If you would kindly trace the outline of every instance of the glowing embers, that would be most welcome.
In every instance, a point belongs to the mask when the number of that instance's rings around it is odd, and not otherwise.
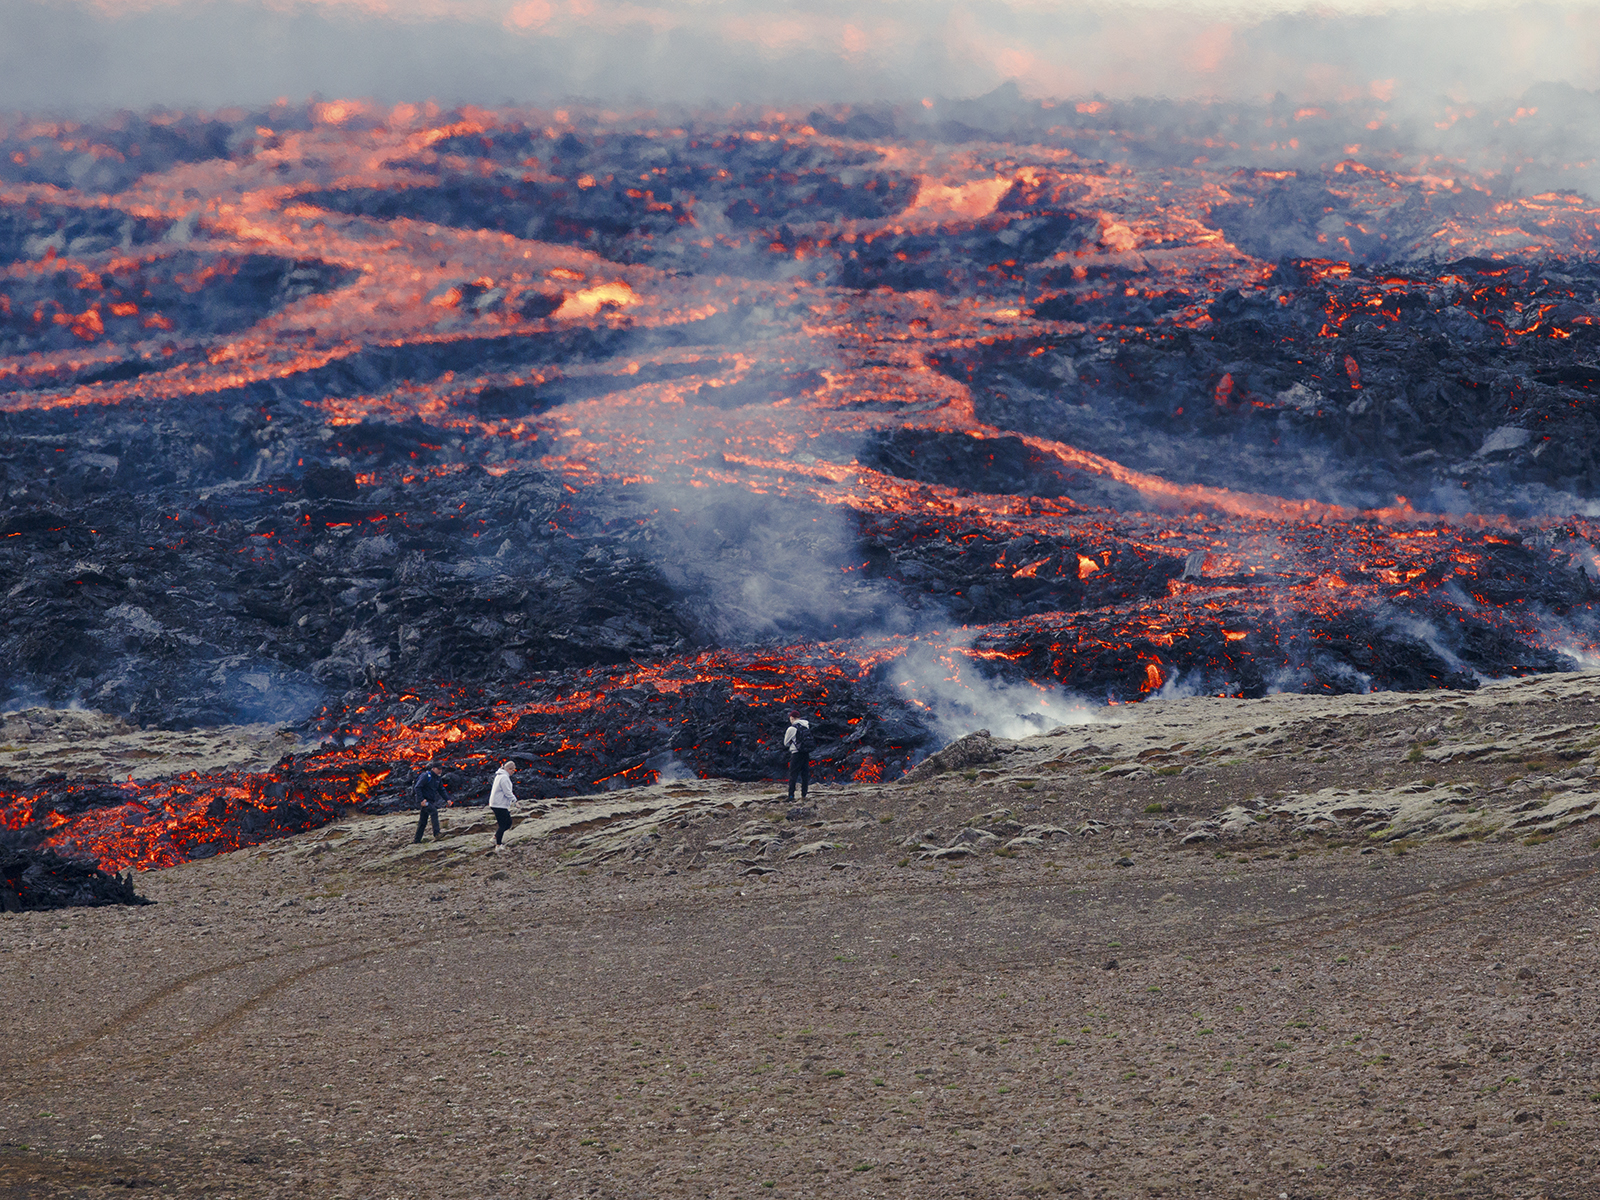
[[[353,802],[362,773],[336,768],[308,776],[289,762],[269,773],[203,777],[195,775],[143,784],[47,784],[24,793],[0,794],[0,826],[17,830],[37,829],[44,835],[42,845],[66,856],[94,859],[104,870],[115,871],[131,866],[141,869],[166,867],[319,826],[337,817],[341,803]]]
[[[919,754],[978,722],[1006,736],[1024,736],[1085,715],[1081,702],[1132,702],[1159,692],[1257,696],[1270,691],[1351,691],[1472,686],[1479,679],[1569,666],[1544,624],[1548,609],[1593,604],[1594,587],[1572,564],[1600,530],[1576,527],[1559,547],[1447,527],[1394,529],[1375,523],[1334,526],[1259,524],[1236,529],[1192,517],[1173,523],[1013,517],[991,528],[953,517],[946,532],[923,520],[889,521],[877,534],[896,533],[895,555],[915,545],[943,545],[1002,571],[1010,561],[1037,562],[1041,539],[1016,530],[1061,519],[1094,545],[1092,581],[1160,577],[1169,594],[1143,593],[1073,613],[1046,612],[960,636],[936,634],[745,651],[720,650],[626,668],[571,671],[503,689],[493,700],[452,689],[380,695],[344,716],[334,747],[259,776],[186,777],[143,786],[55,785],[0,801],[0,825],[35,832],[52,848],[96,858],[108,867],[169,865],[323,824],[349,803],[381,808],[403,802],[414,763],[438,762],[465,796],[505,756],[526,764],[519,777],[536,796],[562,796],[651,783],[668,770],[753,780],[775,777],[784,710],[797,706],[813,715],[820,739],[815,774],[825,780],[893,778]],[[1070,575],[1089,554],[1067,547],[1057,556]],[[426,698],[426,718],[406,717]]]
[[[229,333],[245,328],[291,301],[335,288],[348,279],[351,272],[319,261],[299,261],[260,254],[241,256],[208,256],[190,251],[172,251],[150,259],[120,258],[91,270],[75,265],[33,270],[12,269],[0,278],[0,349],[11,355],[28,350],[66,349],[70,340],[92,342],[111,331],[126,343],[180,329],[186,333]]]
[[[925,221],[978,220],[991,214],[999,202],[1015,185],[1013,179],[1002,177],[952,185],[940,184],[924,179],[920,185],[914,199],[901,215],[909,221]]]
[[[626,281],[613,281],[578,290],[565,298],[559,307],[551,314],[554,319],[578,319],[591,317],[606,308],[619,309],[639,303],[639,298]]]
[[[1594,655],[1593,636],[1579,634],[1600,593],[1573,552],[1591,544],[1594,531],[1580,528],[1564,543],[1445,527],[1394,529],[1375,523],[1225,528],[1189,520],[1162,534],[1156,544],[1181,553],[1186,546],[1211,544],[1198,564],[1191,550],[1184,578],[1171,578],[1165,596],[1137,601],[1131,610],[1106,608],[1032,618],[986,632],[975,644],[1005,652],[1008,661],[1034,679],[1047,673],[1078,693],[1125,701],[1169,686],[1213,694],[1261,694],[1263,690],[1353,690],[1470,685],[1475,678],[1562,668],[1570,663],[1557,645]],[[1554,638],[1547,628],[1550,611],[1569,614],[1570,625]]]
[[[31,386],[117,382],[175,365],[168,336],[222,335],[242,330],[293,301],[337,288],[353,275],[343,268],[314,260],[299,260],[259,254],[219,255],[180,250],[145,259],[118,257],[91,267],[80,263],[44,262],[32,267],[15,266],[0,274],[0,353],[14,355],[65,350],[87,344],[113,343],[135,351],[128,359],[34,375]]]
[[[1567,274],[1520,263],[1493,265],[1469,260],[1441,273],[1424,270],[1353,273],[1348,264],[1308,260],[1293,265],[1313,301],[1319,290],[1324,318],[1317,335],[1326,338],[1357,332],[1371,335],[1391,327],[1423,328],[1443,323],[1454,338],[1507,340],[1522,337],[1570,338],[1575,331],[1594,325],[1595,287]],[[1360,385],[1358,372],[1350,382]]]
[[[876,759],[869,758],[864,760],[851,777],[853,782],[874,783],[882,781],[884,772],[884,764]]]
[[[1354,602],[1333,610],[1231,597],[1215,612],[1198,596],[1184,596],[1143,606],[1134,614],[1105,610],[1037,617],[984,633],[977,645],[1005,650],[1019,670],[1035,679],[1045,673],[1072,693],[1115,703],[1134,701],[1158,691],[1250,697],[1277,691],[1355,692],[1476,686],[1477,678],[1560,669],[1566,660],[1559,654],[1530,645],[1511,624],[1437,600],[1425,609],[1393,610],[1378,601]]]
[[[0,798],[0,826],[39,832],[46,846],[68,854],[94,858],[107,868],[167,866],[325,824],[347,806],[404,802],[413,763],[440,762],[460,800],[501,759],[514,756],[525,765],[518,784],[537,796],[571,795],[652,783],[670,761],[705,774],[754,779],[776,776],[784,709],[798,704],[815,713],[819,731],[829,734],[816,755],[817,779],[851,778],[860,770],[899,773],[929,737],[902,702],[872,682],[872,673],[884,660],[877,649],[791,647],[775,655],[717,651],[635,670],[578,672],[511,690],[515,698],[477,709],[447,692],[432,696],[430,719],[408,724],[384,708],[416,702],[417,695],[381,696],[342,724],[335,745],[261,775],[195,776],[143,785],[65,784]]]

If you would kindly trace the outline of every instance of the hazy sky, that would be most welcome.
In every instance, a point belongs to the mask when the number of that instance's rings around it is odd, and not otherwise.
[[[1600,4],[1378,3],[1362,0],[1157,3],[1073,3],[1048,0],[313,0],[0,0],[0,108],[33,110],[230,104],[324,95],[455,102],[544,102],[576,96],[616,103],[855,100],[977,95],[1013,78],[1027,94],[1256,97],[1281,91],[1297,99],[1338,99],[1371,94],[1423,100],[1509,96],[1543,80],[1600,88]]]

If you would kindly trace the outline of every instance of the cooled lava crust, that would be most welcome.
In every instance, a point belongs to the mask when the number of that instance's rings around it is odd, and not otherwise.
[[[349,805],[404,805],[416,762],[434,759],[460,798],[479,798],[495,760],[517,758],[524,794],[565,797],[680,775],[773,778],[787,708],[812,716],[820,781],[892,779],[959,731],[1000,717],[1043,732],[1075,710],[1177,690],[1219,695],[1475,687],[1480,679],[1569,668],[1594,656],[1600,454],[1600,207],[1571,191],[1520,196],[1449,165],[1336,157],[1309,136],[1292,169],[1261,147],[1253,170],[1194,154],[1212,135],[1177,120],[1165,144],[1096,103],[1062,116],[1014,99],[953,122],[841,110],[722,118],[284,107],[228,117],[149,116],[85,125],[20,121],[0,131],[0,556],[8,583],[0,646],[6,707],[80,705],[151,727],[287,721],[323,745],[270,771],[132,781],[42,779],[8,792],[0,822],[30,841],[122,866],[172,863],[326,821]]]

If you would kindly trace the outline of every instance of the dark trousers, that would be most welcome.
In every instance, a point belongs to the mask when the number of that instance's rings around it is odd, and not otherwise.
[[[438,808],[431,805],[423,805],[420,810],[417,828],[413,844],[421,842],[428,822],[431,816],[433,835],[437,841],[441,836]]]
[[[809,785],[809,756],[802,753],[791,753],[789,767],[789,788],[788,797],[790,801],[794,800],[796,783],[798,780],[802,800],[806,797]]]
[[[505,808],[496,807],[492,809],[496,819],[497,825],[495,837],[495,844],[502,844],[502,837],[512,826],[511,812]]]

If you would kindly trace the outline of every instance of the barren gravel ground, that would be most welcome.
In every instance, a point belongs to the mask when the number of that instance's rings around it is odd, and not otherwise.
[[[154,907],[12,915],[0,921],[7,1034],[0,1057],[0,1198],[124,1195],[406,1197],[944,1196],[1591,1197],[1600,1194],[1600,1070],[1595,1023],[1596,807],[1599,677],[1589,673],[1420,697],[1167,701],[1021,744],[968,745],[966,761],[916,782],[814,791],[812,812],[791,812],[774,791],[713,782],[621,792],[524,820],[507,854],[489,856],[482,810],[450,810],[445,841],[409,847],[411,817],[370,818],[141,878]]]

